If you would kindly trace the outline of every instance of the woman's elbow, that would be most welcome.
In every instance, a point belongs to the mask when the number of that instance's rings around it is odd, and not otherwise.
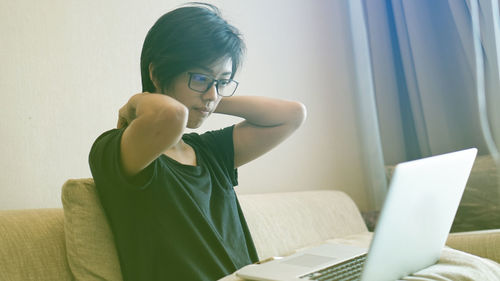
[[[307,109],[305,105],[303,103],[299,102],[292,102],[290,123],[293,127],[298,128],[304,123],[307,117]]]

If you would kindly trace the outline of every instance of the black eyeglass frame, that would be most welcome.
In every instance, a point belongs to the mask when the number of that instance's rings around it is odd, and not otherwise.
[[[235,80],[231,79],[216,79],[206,74],[193,72],[187,72],[189,75],[188,87],[192,90],[201,93],[205,93],[212,87],[215,82],[216,85],[217,95],[224,97],[229,97],[233,96],[237,89],[239,85],[239,82]],[[204,76],[212,80],[207,86],[207,88],[203,91],[192,88],[191,83],[193,75],[199,75]],[[235,87],[233,91],[230,95],[221,95],[219,92],[219,87],[218,89],[219,83],[219,82],[223,81],[230,82],[235,82]]]

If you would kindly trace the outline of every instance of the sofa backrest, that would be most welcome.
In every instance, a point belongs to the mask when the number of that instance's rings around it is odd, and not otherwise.
[[[341,191],[329,190],[318,190],[316,191],[286,192],[282,193],[252,194],[239,195],[238,197],[260,258],[263,259],[274,256],[282,256],[290,253],[297,249],[321,243],[328,239],[336,238],[368,231],[360,213],[357,207],[350,197]]]
[[[121,281],[119,265],[111,233],[95,190],[93,179],[79,179],[66,182],[62,191],[64,209],[41,209],[0,211],[0,281],[37,280],[98,280]],[[331,191],[313,191],[238,195],[239,201],[246,218],[260,258],[284,255],[298,248],[312,245],[328,239],[368,231],[355,204],[344,192]],[[75,243],[76,234],[82,241]],[[69,231],[67,227],[72,227],[74,231]],[[73,273],[68,263],[69,258],[70,262]],[[75,255],[68,255],[69,251]]]
[[[5,281],[38,280],[72,280],[72,278],[66,258],[63,211],[62,209],[30,209],[28,210],[16,210],[0,211],[0,280]]]

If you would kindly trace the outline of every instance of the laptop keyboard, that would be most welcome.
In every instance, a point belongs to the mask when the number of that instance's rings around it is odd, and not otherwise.
[[[366,254],[363,254],[354,258],[341,263],[320,270],[300,277],[302,279],[310,280],[327,281],[341,281],[358,280],[360,277],[364,263],[366,259]]]

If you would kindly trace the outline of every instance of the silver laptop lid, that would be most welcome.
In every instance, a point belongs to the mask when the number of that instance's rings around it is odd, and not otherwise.
[[[439,258],[445,243],[477,153],[477,149],[474,148],[460,151],[403,163],[396,166],[385,202],[376,228],[362,276],[361,281],[394,280],[410,274],[435,263]]]

